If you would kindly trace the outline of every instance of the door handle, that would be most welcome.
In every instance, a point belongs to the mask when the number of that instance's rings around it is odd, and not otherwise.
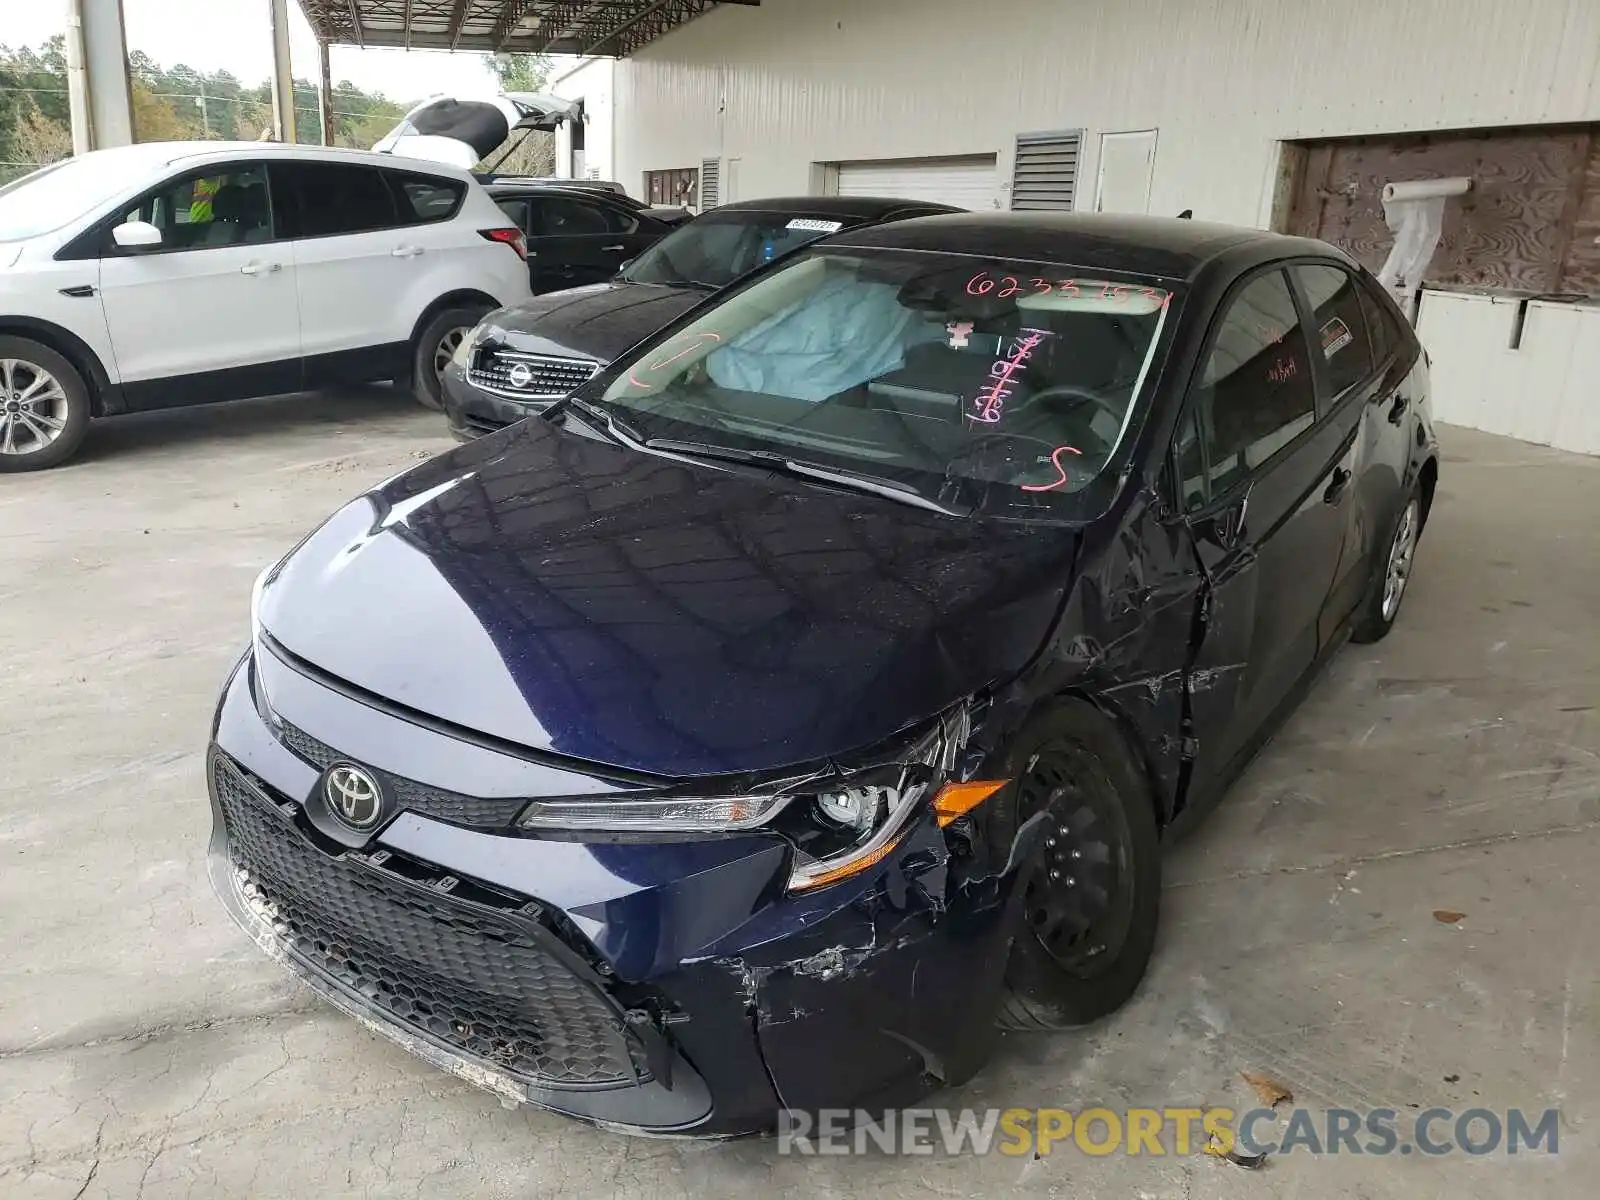
[[[1353,477],[1350,470],[1341,466],[1336,468],[1323,494],[1324,503],[1336,503]]]
[[[277,273],[281,268],[281,264],[274,262],[267,262],[251,261],[240,268],[242,274],[253,276],[261,274]]]
[[[404,258],[421,255],[424,251],[422,247],[414,246],[401,246],[394,248],[391,252],[392,256]]]
[[[602,252],[623,252],[627,248],[622,244],[616,244],[602,247]]]

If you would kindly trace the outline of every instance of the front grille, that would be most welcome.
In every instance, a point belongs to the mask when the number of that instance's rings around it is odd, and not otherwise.
[[[475,906],[347,855],[334,856],[315,848],[231,761],[218,754],[211,767],[232,863],[247,905],[270,925],[298,960],[318,974],[345,985],[403,1027],[421,1031],[467,1055],[540,1087],[602,1087],[637,1083],[651,1078],[641,1045],[625,1032],[620,1013],[554,952],[525,920]]]
[[[479,352],[468,373],[469,382],[488,391],[516,399],[553,399],[563,397],[591,378],[600,368],[600,364],[591,360],[529,354],[503,350],[488,350]]]
[[[361,764],[378,776],[399,808],[451,823],[475,828],[504,829],[512,825],[525,800],[517,798],[479,798],[440,789]],[[325,770],[336,762],[353,760],[286,721],[279,721],[280,738],[291,751],[320,770]]]

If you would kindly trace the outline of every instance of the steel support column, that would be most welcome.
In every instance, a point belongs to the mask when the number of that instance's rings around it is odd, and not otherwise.
[[[329,146],[334,145],[334,117],[329,44],[318,38],[319,76],[319,111],[321,122],[321,133],[322,145]]]
[[[273,98],[274,138],[280,142],[292,144],[295,140],[295,120],[292,70],[290,56],[287,0],[268,0],[273,50]]]
[[[69,0],[65,47],[68,69],[69,97],[74,153],[131,144],[135,137],[122,4],[120,0]]]

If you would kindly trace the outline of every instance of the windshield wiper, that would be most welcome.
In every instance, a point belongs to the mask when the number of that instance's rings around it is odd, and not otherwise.
[[[629,425],[602,408],[570,394],[549,407],[542,415],[548,420],[552,420],[569,406],[576,409],[589,419],[588,423],[595,426],[618,443],[636,450],[644,450],[645,446],[641,435]]]
[[[644,441],[643,449],[670,452],[698,458],[769,467],[791,475],[810,478],[873,494],[950,516],[969,516],[970,510],[952,508],[929,499],[907,485],[889,482],[868,475],[796,459],[780,452],[748,449],[684,440],[657,438]]]

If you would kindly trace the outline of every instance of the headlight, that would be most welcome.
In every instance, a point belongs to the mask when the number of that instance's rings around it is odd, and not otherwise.
[[[253,584],[250,601],[250,636],[253,649],[259,654],[259,644],[262,631],[261,605],[264,592],[269,581],[280,563],[274,562],[259,573]]]
[[[948,826],[1004,787],[1007,780],[956,781],[949,778],[968,731],[964,712],[941,722],[894,756],[900,760],[863,770],[790,781],[770,794],[717,797],[566,799],[530,802],[517,821],[527,829],[632,833],[699,833],[738,832],[764,828],[781,835],[795,847],[788,891],[810,891],[866,871],[890,855],[920,817],[931,808],[938,826]]]
[[[846,780],[838,787],[812,793],[803,805],[791,809],[784,823],[797,847],[788,887],[792,891],[812,890],[865,871],[886,857],[899,842],[921,810],[935,780],[932,769],[916,764],[884,769]]]

